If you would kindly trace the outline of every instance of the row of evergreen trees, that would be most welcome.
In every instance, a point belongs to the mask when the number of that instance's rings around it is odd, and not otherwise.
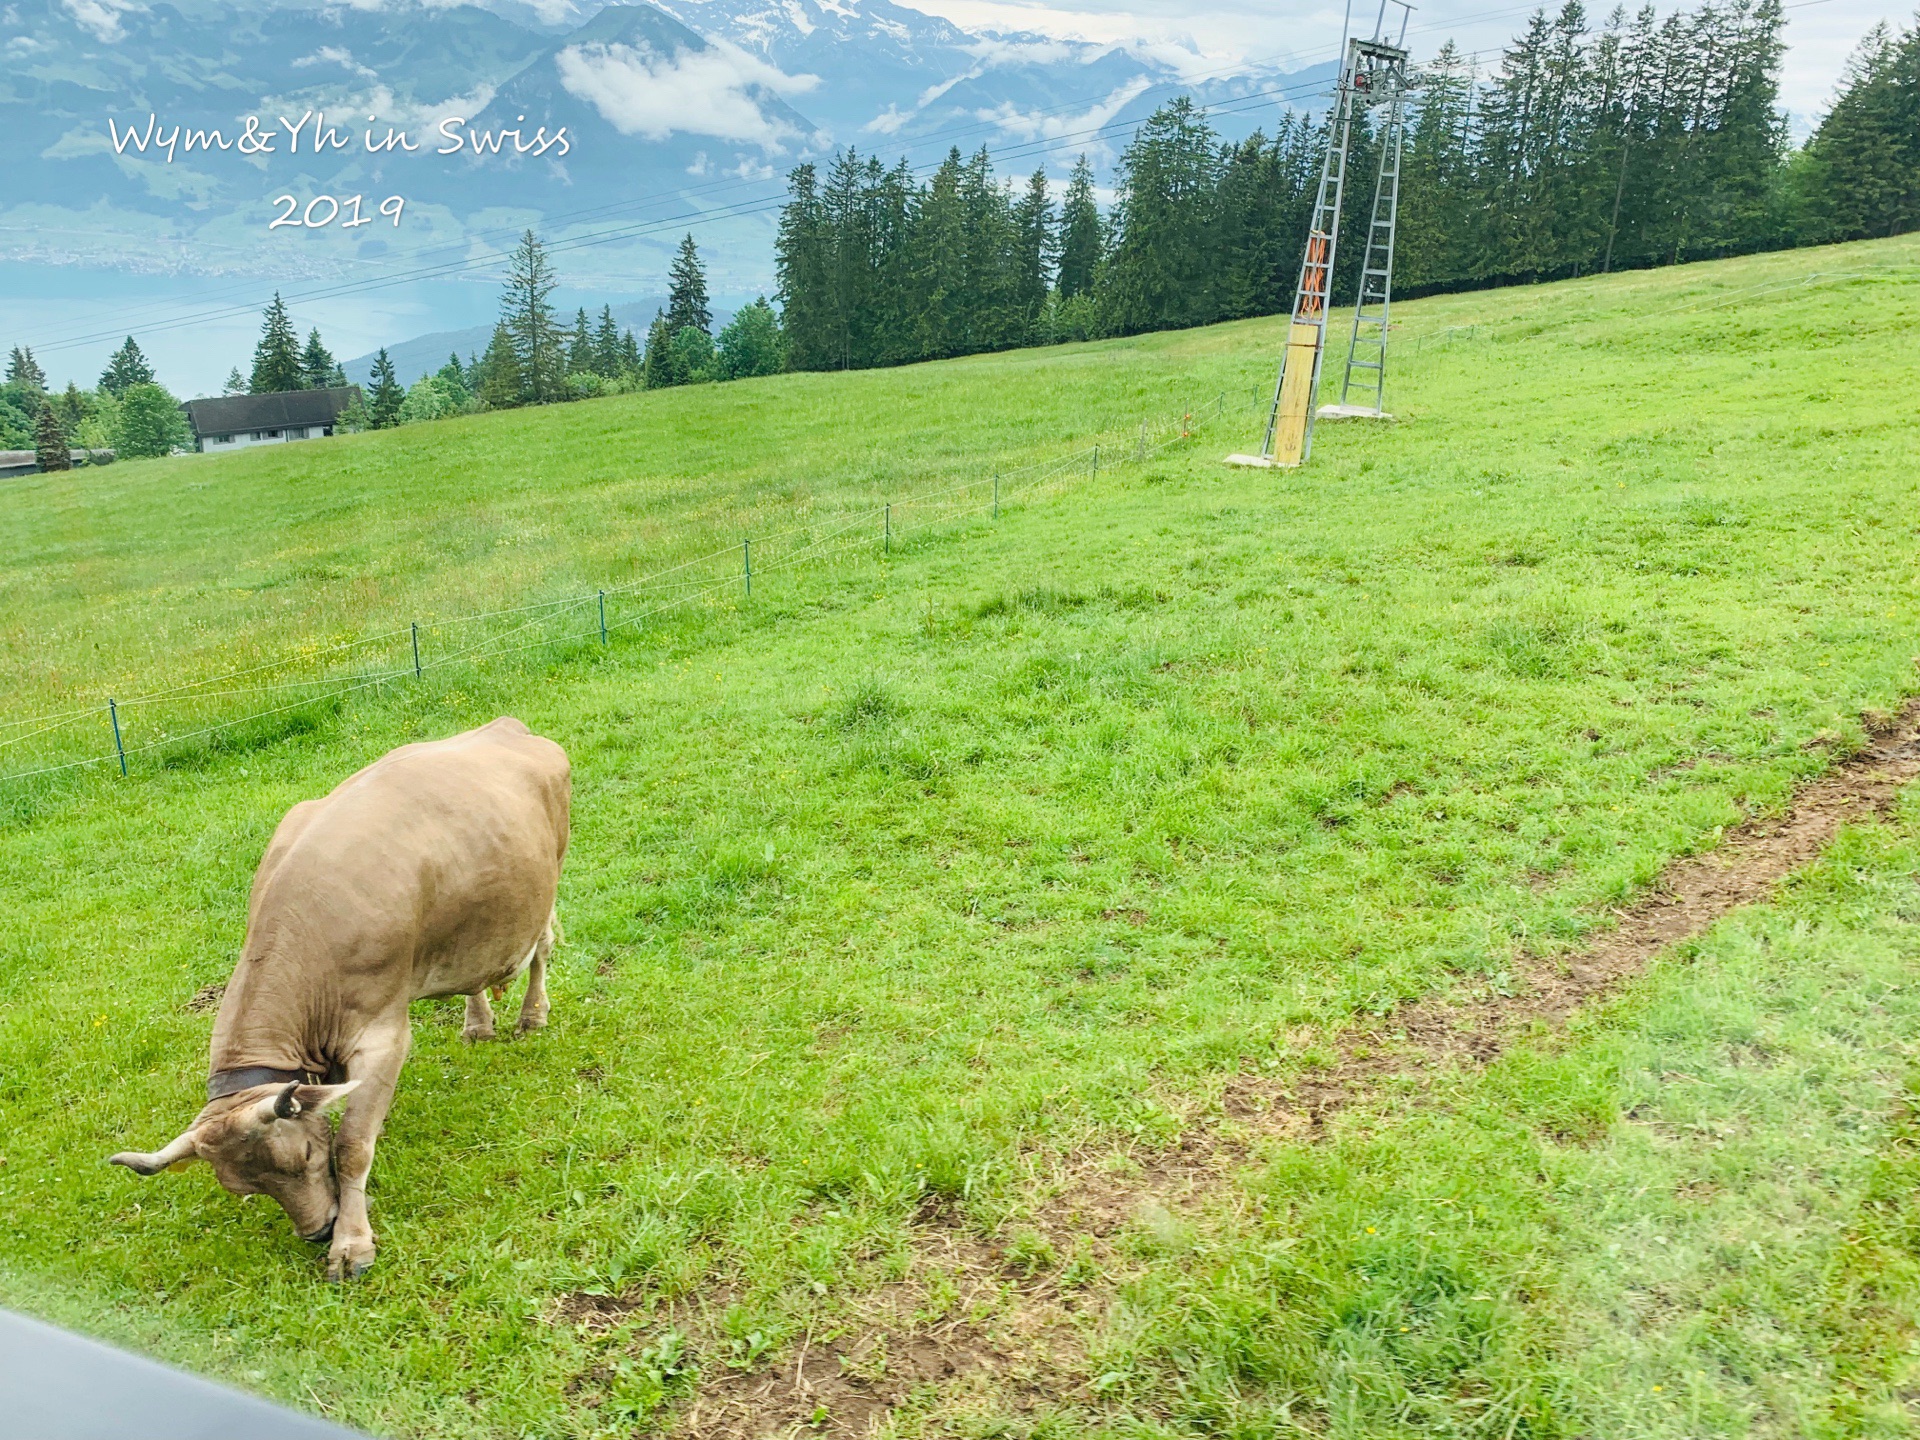
[[[1486,77],[1449,44],[1427,70],[1406,128],[1395,283],[1398,294],[1545,279],[1920,228],[1920,31],[1874,30],[1851,63],[1838,100],[1806,147],[1790,149],[1777,101],[1782,21],[1780,0],[1714,0],[1661,20],[1650,6],[1591,25],[1579,0],[1552,14],[1539,11]],[[1083,157],[1056,212],[1044,171],[1019,186],[996,179],[988,152],[951,153],[928,179],[846,150],[824,171],[805,164],[792,171],[775,250],[791,365],[802,370],[887,365],[1018,345],[1185,326],[1288,309],[1326,142],[1325,118],[1284,115],[1273,133],[1226,145],[1188,98],[1169,102],[1140,126],[1120,160],[1114,206],[1101,215]],[[1380,156],[1379,111],[1356,126],[1336,292],[1352,294]]]
[[[163,455],[187,439],[187,426],[176,399],[156,383],[153,369],[131,336],[108,362],[94,391],[83,390],[70,381],[63,392],[49,393],[47,376],[28,346],[15,346],[8,357],[4,384],[0,384],[0,449],[33,449],[43,470],[69,469],[71,452],[77,448],[94,464],[116,455],[130,458]]]
[[[549,403],[625,391],[777,373],[788,366],[779,316],[763,298],[740,310],[716,337],[703,266],[691,234],[684,239],[672,267],[669,302],[650,327],[646,348],[603,306],[595,322],[579,307],[569,328],[560,321],[550,300],[558,279],[544,243],[528,230],[510,254],[499,319],[485,353],[462,361],[456,353],[434,374],[403,387],[385,347],[376,354],[367,385],[339,419],[343,430],[376,429],[479,410]],[[136,456],[165,454],[192,441],[177,401],[155,383],[154,371],[131,336],[110,360],[95,392],[69,384],[64,395],[47,395],[47,377],[28,347],[14,347],[0,394],[0,448],[34,448],[47,469],[64,468],[68,443]],[[228,395],[279,393],[347,385],[347,378],[316,327],[302,344],[278,292],[263,312],[261,333],[247,374],[234,367],[224,387]]]
[[[473,411],[562,402],[627,391],[776,373],[788,367],[779,316],[763,298],[742,309],[715,337],[704,268],[692,235],[685,236],[671,268],[668,305],[651,324],[644,350],[630,329],[619,328],[609,305],[591,322],[584,307],[577,309],[570,328],[563,323],[550,300],[559,280],[544,242],[529,229],[510,254],[499,317],[485,352],[462,361],[455,352],[438,371],[403,390],[385,348],[378,351],[364,399],[342,416],[344,428],[379,428]]]

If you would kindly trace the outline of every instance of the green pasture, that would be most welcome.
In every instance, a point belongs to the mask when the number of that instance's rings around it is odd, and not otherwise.
[[[105,766],[0,783],[0,1300],[389,1436],[553,1437],[672,1432],[738,1377],[787,1372],[897,1298],[900,1331],[960,1326],[989,1362],[906,1395],[883,1422],[897,1436],[1890,1436],[1914,1433],[1920,1380],[1920,1068],[1920,807],[1847,833],[1771,904],[1735,914],[1559,1034],[1537,1033],[1488,1068],[1389,1087],[1312,1142],[1257,1135],[1197,1198],[1139,1204],[1113,1236],[1075,1240],[1048,1209],[1068,1174],[1144,1175],[1184,1131],[1224,1125],[1217,1099],[1234,1076],[1304,1074],[1339,1027],[1431,993],[1502,994],[1521,955],[1563,952],[1742,816],[1775,808],[1920,687],[1920,237],[1403,304],[1390,425],[1324,426],[1301,473],[1226,469],[1221,454],[1256,447],[1278,320],[879,372],[796,376],[472,418],[255,453],[116,466],[0,487],[0,723],[269,663],[264,679],[333,673],[329,644],[594,591],[765,533],[813,537],[868,507],[1102,444],[1099,476],[1062,476],[991,513],[951,504],[821,564],[793,564],[597,639],[583,610],[543,644],[409,676]],[[463,1047],[455,1005],[426,1003],[372,1185],[380,1261],[363,1281],[334,1288],[275,1207],[225,1196],[204,1168],[141,1182],[103,1157],[165,1142],[196,1110],[212,1016],[189,1002],[231,968],[252,868],[281,813],[390,747],[513,713],[570,750],[576,797],[549,1031],[521,1043]],[[218,688],[186,709],[133,711],[143,742],[276,704]],[[1225,416],[1137,461],[1137,429],[1225,395]],[[999,1256],[995,1293],[940,1281],[943,1236]],[[71,759],[100,738],[62,729],[0,751],[0,772]],[[1040,1293],[1063,1319],[1043,1342],[1020,1326]],[[800,1432],[844,1434],[851,1417],[821,1405]]]

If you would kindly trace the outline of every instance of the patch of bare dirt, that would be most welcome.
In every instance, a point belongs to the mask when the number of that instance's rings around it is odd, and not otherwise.
[[[558,1296],[549,1306],[543,1318],[548,1324],[573,1326],[589,1333],[598,1333],[617,1327],[646,1305],[641,1299],[597,1291],[576,1291]]]
[[[860,1438],[874,1433],[897,1408],[916,1397],[958,1398],[973,1384],[1040,1399],[1046,1377],[1070,1369],[1078,1335],[1069,1298],[1049,1276],[1032,1276],[1007,1264],[1003,1251],[934,1214],[923,1228],[908,1276],[864,1293],[826,1329],[810,1330],[775,1361],[737,1369],[720,1359],[703,1362],[698,1393],[682,1414],[675,1431],[691,1440],[750,1440],[798,1434]],[[682,1317],[696,1355],[723,1355],[708,1315]]]
[[[223,999],[226,987],[226,982],[215,982],[202,987],[185,1002],[184,1008],[191,1013],[200,1014],[216,1010]]]
[[[1844,824],[1886,814],[1903,786],[1920,775],[1920,701],[1875,731],[1867,746],[1801,788],[1784,814],[1747,821],[1726,831],[1715,851],[1674,863],[1647,897],[1616,913],[1617,925],[1579,952],[1559,957],[1523,957],[1515,967],[1508,994],[1431,998],[1401,1007],[1374,1025],[1357,1027],[1335,1040],[1336,1059],[1287,1083],[1248,1078],[1231,1083],[1223,1100],[1228,1114],[1259,1118],[1263,1128],[1317,1131],[1332,1114],[1373,1093],[1383,1080],[1451,1063],[1484,1064],[1503,1052],[1515,1035],[1540,1027],[1559,1027],[1579,1007],[1640,974],[1661,950],[1700,934],[1735,909],[1769,898],[1779,883],[1817,857]]]

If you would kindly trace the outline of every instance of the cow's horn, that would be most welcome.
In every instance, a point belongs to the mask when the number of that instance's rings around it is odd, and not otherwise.
[[[302,1111],[303,1107],[296,1093],[300,1087],[299,1081],[287,1085],[276,1098],[273,1105],[273,1112],[276,1117],[282,1119],[291,1119],[297,1117]]]
[[[193,1133],[190,1129],[177,1137],[159,1152],[121,1152],[109,1157],[108,1163],[122,1165],[144,1176],[151,1176],[167,1168],[184,1167],[196,1157]]]

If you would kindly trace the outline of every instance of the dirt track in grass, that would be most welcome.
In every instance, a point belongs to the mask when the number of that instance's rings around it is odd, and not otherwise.
[[[913,1394],[937,1389],[946,1399],[989,1389],[1001,1405],[1017,1410],[1064,1399],[1088,1384],[1081,1372],[1086,1329],[1104,1311],[1114,1273],[1126,1270],[1114,1240],[1126,1228],[1205,1203],[1261,1136],[1315,1142],[1338,1112],[1377,1096],[1387,1084],[1452,1067],[1485,1065],[1521,1035],[1560,1027],[1574,1011],[1639,975],[1662,950],[1698,935],[1739,907],[1768,899],[1779,883],[1817,858],[1843,825],[1888,813],[1905,785],[1920,775],[1920,700],[1872,730],[1869,744],[1801,788],[1783,813],[1730,827],[1714,851],[1675,863],[1645,898],[1616,912],[1616,926],[1579,951],[1551,957],[1525,956],[1515,965],[1510,995],[1425,999],[1332,1038],[1332,1061],[1285,1080],[1242,1076],[1226,1085],[1220,1108],[1232,1124],[1198,1123],[1161,1151],[1081,1156],[1066,1166],[1055,1189],[1003,1238],[981,1238],[945,1209],[925,1212],[908,1276],[858,1300],[829,1336],[813,1336],[782,1359],[751,1373],[727,1370],[707,1377],[681,1419],[680,1434],[744,1440],[782,1434],[867,1435]],[[1008,1248],[1013,1232],[1039,1236],[1061,1262],[1076,1252],[1094,1259],[1105,1282],[1081,1288]]]

